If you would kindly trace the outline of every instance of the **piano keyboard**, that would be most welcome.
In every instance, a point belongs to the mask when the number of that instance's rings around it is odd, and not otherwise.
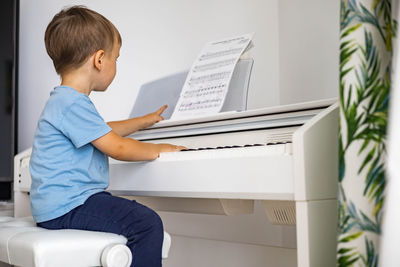
[[[182,152],[192,154],[202,151],[208,151],[211,155],[214,150],[222,150],[226,151],[233,148],[232,153],[236,153],[238,148],[243,148],[261,146],[267,146],[267,147],[291,143],[293,132],[299,127],[284,127],[286,128],[274,129],[269,129],[257,130],[249,132],[245,131],[212,134],[206,135],[190,136],[183,138],[180,137],[176,138],[165,138],[154,140],[141,140],[145,142],[160,143],[168,143],[185,146],[185,147],[190,148],[186,151],[176,152],[169,152],[167,157],[170,158],[177,154]],[[221,155],[228,152],[222,152],[215,152]],[[165,158],[161,154],[160,158]],[[185,156],[176,156],[180,158]],[[247,149],[243,150],[247,152]],[[193,152],[195,153],[188,153]]]
[[[254,157],[268,155],[292,155],[292,146],[291,142],[284,143],[280,142],[278,143],[255,144],[240,146],[209,147],[202,147],[194,149],[189,149],[176,152],[161,153],[157,161],[178,161],[189,160],[212,159],[235,158]]]

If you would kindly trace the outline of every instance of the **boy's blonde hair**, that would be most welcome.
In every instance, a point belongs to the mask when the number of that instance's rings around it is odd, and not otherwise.
[[[92,54],[101,49],[106,51],[111,52],[115,43],[122,44],[121,36],[116,28],[110,21],[100,14],[83,6],[73,6],[62,10],[57,14],[54,17],[47,27],[45,34],[45,43],[47,52],[52,60],[57,73],[62,75],[67,71],[80,67]]]

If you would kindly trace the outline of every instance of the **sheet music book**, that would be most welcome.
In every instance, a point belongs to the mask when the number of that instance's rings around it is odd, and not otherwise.
[[[195,61],[190,70],[186,79],[178,101],[172,114],[171,119],[179,119],[197,117],[210,115],[218,113],[221,109],[223,105],[235,67],[241,55],[253,47],[251,41],[253,34],[245,34],[243,35],[212,42],[206,44]]]

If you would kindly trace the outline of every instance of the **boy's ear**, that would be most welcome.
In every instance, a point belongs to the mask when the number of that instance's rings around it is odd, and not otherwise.
[[[96,52],[94,56],[94,67],[98,70],[100,71],[102,69],[104,57],[104,50],[100,50],[96,51]]]

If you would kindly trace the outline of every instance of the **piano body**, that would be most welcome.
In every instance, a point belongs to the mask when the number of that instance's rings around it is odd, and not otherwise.
[[[110,159],[110,184],[108,190],[114,194],[135,199],[153,208],[161,213],[167,230],[172,234],[226,240],[232,237],[237,242],[261,244],[291,248],[297,248],[297,265],[302,267],[315,266],[336,266],[337,187],[338,167],[338,107],[334,100],[314,102],[238,112],[227,112],[208,117],[177,121],[163,121],[152,127],[135,133],[131,137],[142,141],[158,143],[165,142],[185,145],[190,151],[162,153],[158,159],[150,162],[123,162]],[[31,149],[27,149],[15,156],[14,185],[15,217],[30,215],[29,198],[30,183],[29,164]],[[211,221],[210,217],[203,221],[200,217],[191,218],[190,227],[185,230],[179,224],[176,228],[169,221],[168,214],[175,216],[190,214],[214,214],[225,223],[235,223],[233,232],[222,233],[223,226],[218,229],[214,226],[221,222]],[[265,226],[258,226],[245,215],[261,210],[267,214],[266,227],[279,232],[268,241],[260,241],[261,233],[253,233]],[[232,234],[244,230],[245,226],[251,230],[240,234],[239,238],[234,238]],[[203,229],[195,229],[194,223],[204,224]],[[281,240],[286,235],[289,241]]]
[[[227,112],[197,119],[171,120],[163,121],[152,127],[137,132],[129,137],[146,142],[179,144],[188,147],[188,151],[162,153],[158,159],[150,162],[124,162],[110,159],[110,184],[108,190],[114,194],[136,199],[158,211],[191,213],[236,215],[253,213],[255,201],[261,202],[263,208],[272,224],[285,225],[295,225],[295,229],[298,266],[334,266],[336,262],[337,188],[338,166],[338,107],[334,100],[325,100],[284,106],[237,112]]]
[[[338,169],[338,107],[334,99],[252,110],[247,110],[247,94],[253,59],[239,60],[233,76],[222,112],[213,116],[191,119],[162,121],[151,127],[137,132],[129,137],[146,142],[161,143],[170,143],[187,146],[188,151],[162,153],[158,159],[150,162],[124,162],[110,159],[110,184],[108,190],[114,194],[137,200],[159,211],[168,232],[172,235],[217,240],[282,248],[297,249],[297,265],[303,267],[336,266],[337,187]],[[163,115],[167,120],[176,102],[187,73],[183,72],[143,85],[133,109],[131,117],[141,116],[155,110],[166,103],[170,106]],[[29,196],[30,185],[29,162],[31,149],[27,149],[14,157],[14,215],[18,217],[30,215]]]

